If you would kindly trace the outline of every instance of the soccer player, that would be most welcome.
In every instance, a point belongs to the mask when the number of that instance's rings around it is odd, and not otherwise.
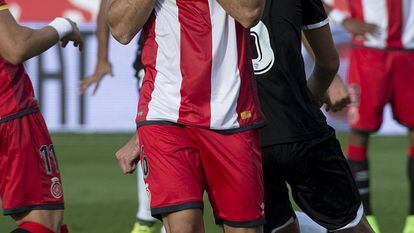
[[[140,158],[148,193],[150,197],[152,215],[162,219],[168,233],[204,233],[203,214],[203,193],[206,189],[212,204],[217,224],[224,224],[224,231],[235,233],[248,232],[259,233],[264,222],[263,213],[263,193],[261,159],[258,128],[263,124],[263,119],[258,103],[252,66],[249,28],[255,25],[260,18],[264,4],[264,0],[227,0],[197,1],[113,0],[109,3],[107,15],[110,29],[115,38],[125,45],[144,27],[144,44],[142,58],[145,69],[145,76],[140,94],[137,117]],[[125,174],[135,168],[134,158],[128,157],[119,157],[119,162]]]
[[[266,218],[265,233],[298,233],[299,229],[295,214],[289,199],[288,183],[291,188],[293,198],[302,210],[317,223],[330,231],[336,232],[371,233],[371,229],[363,215],[363,207],[350,169],[332,128],[327,125],[325,117],[318,107],[324,102],[331,109],[337,109],[332,104],[338,104],[343,106],[342,102],[332,103],[326,92],[338,70],[339,58],[333,42],[327,18],[321,0],[271,0],[266,3],[262,20],[251,32],[253,42],[256,46],[253,63],[257,80],[259,97],[263,111],[267,120],[266,126],[261,130],[265,192],[265,214]],[[301,51],[301,34],[302,28],[315,56],[315,66],[311,77],[307,83]]]
[[[64,204],[62,187],[59,168],[54,148],[37,102],[34,97],[34,93],[31,82],[23,67],[23,62],[42,53],[60,41],[64,47],[71,41],[82,50],[83,42],[75,23],[68,19],[58,18],[42,29],[35,30],[19,25],[10,13],[4,0],[0,0],[0,134],[0,194],[4,214],[12,217],[16,222],[18,226],[12,233],[60,233],[68,232],[66,226],[62,225]]]
[[[109,29],[105,19],[105,8],[107,4],[107,0],[101,0],[97,21],[97,30],[96,34],[98,39],[98,55],[97,64],[94,73],[90,76],[84,79],[81,84],[80,89],[81,94],[85,93],[89,87],[95,85],[93,92],[94,95],[98,90],[101,82],[107,75],[113,76],[112,65],[108,58],[109,40]],[[136,216],[137,221],[135,223],[131,233],[156,233],[156,224],[155,226],[156,219],[151,216],[149,201],[143,179],[141,166],[138,166],[137,186],[138,188],[138,202],[139,204]],[[143,46],[138,45],[136,61],[134,63],[134,67],[136,71],[136,77],[139,84],[143,77],[143,67],[141,61],[141,47]],[[129,150],[126,146],[123,150]],[[162,228],[162,232],[164,232],[165,228]]]
[[[378,131],[381,126],[384,106],[389,102],[392,106],[394,119],[407,128],[409,132],[408,167],[408,172],[410,188],[410,202],[409,215],[406,219],[404,233],[414,233],[414,227],[414,109],[413,105],[414,97],[414,1],[410,0],[406,1],[401,0],[389,1],[384,0],[370,1],[348,0],[350,14],[342,12],[338,9],[329,8],[329,15],[351,32],[353,36],[348,80],[352,98],[352,102],[348,117],[351,128],[348,146],[348,159],[360,192],[368,218],[374,227],[377,233],[379,233],[378,225],[373,215],[370,202],[370,188],[368,156],[367,152],[370,135]]]

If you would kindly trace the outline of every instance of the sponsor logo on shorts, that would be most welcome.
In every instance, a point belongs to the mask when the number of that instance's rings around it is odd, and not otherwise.
[[[58,199],[62,198],[63,194],[63,190],[62,185],[59,178],[55,177],[51,179],[51,183],[52,182],[50,190],[53,197],[57,199]]]
[[[360,89],[358,85],[356,84],[351,84],[349,88],[349,92],[351,101],[351,105],[358,105],[360,101]]]
[[[264,202],[262,202],[261,207],[262,212],[261,213],[262,216],[265,216],[265,206]]]
[[[148,160],[147,156],[144,155],[142,159],[141,163],[144,179],[148,178],[149,174],[149,169]]]
[[[360,101],[360,90],[359,86],[355,84],[351,84],[349,88],[351,103],[348,113],[348,117],[350,124],[356,124],[359,120],[360,118],[358,106]]]

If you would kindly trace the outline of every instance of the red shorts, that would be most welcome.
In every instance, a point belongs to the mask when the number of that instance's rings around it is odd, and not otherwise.
[[[27,212],[33,210],[50,210],[63,209],[63,194],[59,169],[53,146],[46,126],[43,118],[40,112],[36,112],[7,122],[0,123],[0,196],[2,201],[2,205],[5,215],[12,215]]]
[[[260,142],[258,130],[251,130],[230,134],[224,134],[214,131],[195,127],[171,125],[148,125],[139,127],[138,132],[141,151],[141,163],[143,168],[144,178],[150,199],[152,215],[160,219],[162,215],[187,209],[203,208],[203,191],[207,191],[213,209],[217,224],[223,224],[234,227],[252,227],[261,225],[265,222],[263,217],[264,207],[264,198]]]
[[[385,50],[381,50],[359,47],[352,48],[348,81],[350,86],[350,90],[352,103],[349,112],[349,120],[351,128],[362,131],[373,132],[377,131],[381,125],[383,117],[383,109],[387,103],[391,103],[394,117],[401,124],[413,130],[414,128],[414,52],[397,50],[393,51]]]

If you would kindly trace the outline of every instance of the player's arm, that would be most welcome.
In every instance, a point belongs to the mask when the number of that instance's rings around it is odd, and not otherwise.
[[[348,13],[341,10],[325,2],[324,3],[324,7],[330,19],[334,22],[342,25],[346,30],[355,35],[360,36],[365,36],[366,34],[377,35],[378,33],[378,26],[374,24],[364,22],[364,21],[354,18],[351,17]]]
[[[325,25],[325,26],[310,30],[305,30],[304,33],[307,40],[314,54],[315,60],[315,64],[313,72],[308,82],[308,86],[313,95],[318,101],[322,101],[325,94],[332,81],[338,70],[339,66],[339,57],[335,46],[333,41],[332,36],[329,25]]]
[[[134,172],[136,168],[137,164],[139,160],[139,155],[138,140],[136,134],[134,134],[131,138],[122,148],[117,151],[115,155],[121,168],[123,173],[126,174],[130,174]]]
[[[335,112],[340,111],[346,107],[350,102],[350,99],[347,86],[344,83],[339,75],[340,74],[336,74],[334,78],[327,91],[326,96],[325,103],[326,101],[326,110]],[[304,46],[312,60],[315,61],[315,55],[305,36],[303,35],[302,39],[303,43]]]
[[[107,19],[110,29],[110,31],[116,40],[123,44],[128,44],[143,27],[152,13],[156,0],[109,0],[108,5],[106,9],[106,13]]]
[[[10,63],[16,65],[42,53],[54,45],[61,39],[64,47],[70,41],[74,41],[74,45],[82,48],[83,44],[83,41],[76,26],[72,21],[65,19],[57,19],[48,26],[38,30],[30,29],[30,28],[19,25],[9,11],[6,9],[0,11],[0,56]]]
[[[109,28],[106,23],[105,16],[105,10],[108,0],[101,0],[100,8],[97,19],[97,29],[96,33],[98,41],[98,51],[97,58],[98,56],[97,62],[94,73],[90,76],[84,79],[81,84],[80,91],[81,94],[84,94],[91,85],[96,84],[93,93],[94,94],[96,93],[103,78],[107,75],[113,75],[112,70],[112,65],[108,59],[109,39]]]
[[[242,26],[246,28],[250,28],[256,25],[261,19],[266,0],[217,0],[218,3],[223,7],[225,11],[239,22]]]

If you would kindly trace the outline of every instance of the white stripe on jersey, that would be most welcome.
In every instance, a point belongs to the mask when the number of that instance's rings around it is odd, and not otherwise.
[[[154,87],[151,100],[148,107],[148,113],[146,119],[150,121],[165,120],[166,118],[177,123],[179,116],[179,112],[181,100],[181,94],[180,94],[182,78],[181,70],[180,47],[180,24],[176,24],[179,22],[177,18],[178,14],[178,8],[175,0],[169,0],[167,1],[157,1],[155,7],[156,12],[155,27],[155,31],[156,35],[155,39],[158,45],[158,49],[156,63],[157,74],[155,78]],[[175,14],[171,14],[168,12],[175,12]]]
[[[403,27],[402,41],[404,49],[414,49],[414,0],[403,0],[403,20],[404,18]]]
[[[365,35],[366,39],[364,43],[367,47],[384,48],[387,46],[388,28],[388,17],[387,4],[387,0],[362,0],[363,12],[365,22],[370,23],[376,24],[379,28],[379,34],[375,36],[368,34]]]
[[[237,105],[241,82],[238,67],[238,53],[234,51],[238,51],[237,44],[237,38],[235,20],[226,13],[216,0],[209,0],[211,22],[212,26],[212,54],[214,54],[212,63],[211,82],[211,96],[210,107],[211,111],[210,126],[211,129],[238,128],[239,126],[238,120]]]

